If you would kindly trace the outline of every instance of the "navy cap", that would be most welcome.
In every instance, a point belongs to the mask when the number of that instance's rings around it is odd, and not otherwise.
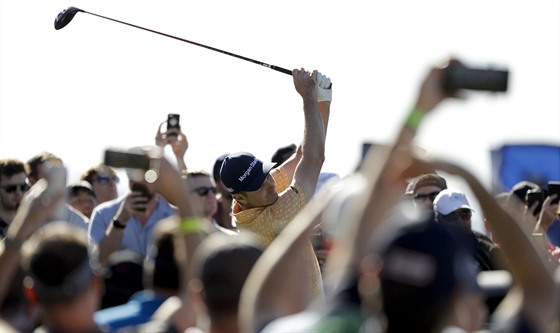
[[[221,180],[230,193],[235,193],[249,191],[257,191],[262,185],[271,169],[274,167],[274,163],[264,163],[251,154],[246,152],[239,152],[228,155],[224,160],[220,172]]]
[[[389,283],[400,286],[407,286],[410,293],[407,298],[417,299],[421,297],[428,299],[437,299],[450,296],[458,284],[470,291],[481,292],[476,280],[477,272],[473,264],[473,259],[466,246],[458,237],[456,231],[436,223],[428,223],[424,222],[405,227],[398,231],[396,236],[392,239],[383,254],[384,264],[382,276],[382,285]],[[393,289],[385,289],[384,293],[392,294]],[[398,297],[395,295],[384,295],[388,297]]]
[[[220,179],[220,172],[222,164],[224,160],[229,154],[221,154],[216,160],[213,167],[213,177],[215,180]]]

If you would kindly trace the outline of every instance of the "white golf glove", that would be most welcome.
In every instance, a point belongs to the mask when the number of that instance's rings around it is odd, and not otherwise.
[[[329,78],[324,75],[320,73],[317,74],[318,86],[318,97],[317,101],[319,102],[326,101],[332,101],[332,95],[331,82],[330,78]]]

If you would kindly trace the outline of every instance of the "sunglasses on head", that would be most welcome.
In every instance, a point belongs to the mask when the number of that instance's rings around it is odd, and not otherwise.
[[[8,193],[13,193],[17,191],[18,186],[21,192],[25,192],[29,189],[29,185],[26,183],[22,183],[24,184],[17,184],[2,186],[3,189]]]
[[[214,195],[217,192],[216,187],[208,187],[202,186],[204,187],[199,187],[194,189],[194,190],[198,195],[202,197],[208,195],[208,193],[211,191]]]
[[[417,194],[413,196],[414,200],[417,201],[424,201],[429,198],[432,202],[440,192],[441,191],[436,191],[426,194]]]
[[[98,176],[96,179],[97,182],[99,182],[99,184],[104,185],[108,184],[112,181],[116,184],[118,184],[120,179],[116,176]]]

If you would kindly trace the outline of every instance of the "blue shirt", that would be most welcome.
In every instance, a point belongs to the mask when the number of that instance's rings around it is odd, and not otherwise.
[[[123,235],[120,250],[130,250],[138,253],[146,257],[148,254],[151,243],[152,245],[153,232],[158,222],[163,219],[176,214],[176,208],[168,203],[163,197],[158,196],[157,200],[157,205],[147,221],[143,226],[134,214],[127,222]],[[106,235],[106,230],[112,222],[123,200],[125,200],[126,196],[121,197],[101,204],[94,209],[88,230],[88,239],[91,247],[96,247]]]
[[[127,303],[120,305],[99,310],[95,312],[94,319],[98,326],[114,331],[126,327],[139,325],[148,322],[159,307],[167,298],[167,296],[158,295],[150,290],[144,290],[134,294]]]

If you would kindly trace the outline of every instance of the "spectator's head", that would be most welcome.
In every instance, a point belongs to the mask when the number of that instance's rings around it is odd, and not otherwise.
[[[275,165],[271,163],[264,163],[251,154],[246,152],[239,152],[228,155],[223,162],[220,173],[222,181],[228,190],[240,205],[248,208],[255,207],[267,206],[277,201],[278,195],[275,190],[275,182],[273,177],[269,175],[270,172]]]
[[[433,202],[435,198],[442,190],[447,189],[447,184],[445,179],[439,175],[430,173],[431,174],[425,174],[418,176],[411,181],[407,187],[406,194],[412,196],[415,205],[423,207],[427,209],[432,210]]]
[[[15,159],[4,159],[0,161],[0,203],[3,211],[10,211],[15,212],[19,206],[23,198],[24,193],[29,189],[24,163]]]
[[[218,207],[218,201],[216,196],[217,190],[216,186],[213,179],[209,173],[205,171],[199,170],[201,171],[192,171],[187,174],[187,179],[192,190],[195,193],[200,197],[203,205],[203,212],[205,217],[211,220],[214,215],[217,211]]]
[[[290,145],[283,147],[278,148],[273,155],[271,159],[271,162],[275,164],[274,167],[277,167],[283,163],[291,156],[296,152],[297,148],[298,147],[294,144],[290,144]]]
[[[154,232],[153,244],[150,248],[149,255],[145,260],[143,265],[144,289],[151,289],[160,294],[173,295],[177,294],[179,287],[179,271],[174,254],[175,249],[173,239],[176,228],[176,224],[175,220],[165,219],[158,223]]]
[[[213,178],[216,185],[218,191],[221,195],[221,196],[230,200],[232,199],[232,197],[231,193],[227,190],[225,186],[221,180],[220,172],[222,165],[222,164],[225,159],[229,154],[223,154],[218,157],[215,162],[213,168]]]
[[[99,307],[103,288],[101,280],[91,267],[86,232],[61,221],[47,224],[40,231],[35,233],[24,245],[22,262],[27,275],[24,281],[28,297],[38,301],[42,305],[46,315],[59,312],[65,309],[78,306],[92,315]]]
[[[143,282],[143,266],[144,256],[129,250],[121,250],[111,254],[104,265],[104,280],[105,292],[102,299],[101,308],[105,308],[120,305],[126,303],[133,294],[144,289]]]
[[[192,293],[196,295],[195,299],[204,303],[211,321],[218,321],[226,318],[237,317],[240,294],[245,281],[255,263],[263,251],[261,245],[253,235],[249,233],[233,236],[220,233],[212,233],[200,244],[196,251],[193,261],[193,272],[194,280],[189,284]]]
[[[26,162],[25,167],[27,174],[28,179],[31,185],[35,184],[40,179],[46,178],[46,173],[44,165],[53,166],[62,166],[63,162],[61,158],[49,152],[41,152],[30,159]]]
[[[476,276],[471,264],[472,260],[466,249],[461,246],[465,243],[458,241],[452,230],[435,223],[422,222],[406,226],[399,230],[396,236],[390,240],[389,244],[382,253],[383,265],[381,276],[381,288],[383,308],[387,317],[388,327],[387,332],[439,332],[443,326],[448,325],[450,316],[457,310],[455,306],[462,302],[468,297],[472,297],[474,303],[474,308],[484,308],[483,297],[476,282]]]
[[[471,219],[473,210],[468,201],[465,194],[459,191],[446,189],[441,191],[434,200],[434,209],[436,216],[436,220],[441,223],[444,223],[466,229],[471,230]]]
[[[90,219],[94,208],[97,204],[96,198],[91,185],[86,181],[80,181],[80,182],[67,186],[68,194],[67,199],[69,204]]]
[[[337,174],[335,173],[323,172],[319,174],[319,175],[314,195],[320,195],[324,193],[330,189],[331,187],[336,185],[341,179],[341,177]]]
[[[119,182],[119,178],[116,173],[111,167],[100,164],[90,168],[81,176],[81,180],[87,181],[92,187],[93,192],[95,193],[96,199],[99,204],[107,201],[116,199],[118,196],[117,185]]]
[[[31,332],[39,323],[40,318],[38,309],[36,305],[28,300],[24,295],[23,283],[25,276],[25,272],[19,264],[15,273],[9,281],[7,281],[7,293],[4,299],[0,304],[0,321],[4,320],[12,326],[14,330],[13,332]],[[0,255],[5,250],[4,243],[0,242]],[[0,332],[5,332],[1,326],[0,328]],[[5,331],[9,333],[13,331]]]
[[[510,191],[510,197],[515,198],[524,204],[526,195],[529,190],[536,190],[540,189],[540,186],[532,182],[528,181],[520,181],[513,186]]]

